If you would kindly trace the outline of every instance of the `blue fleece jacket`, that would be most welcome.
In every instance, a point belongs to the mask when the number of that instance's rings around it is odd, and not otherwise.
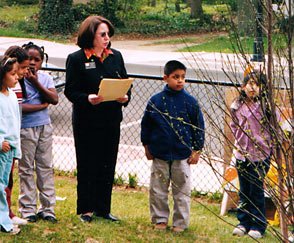
[[[180,91],[176,91],[171,89],[166,85],[162,91],[151,97],[148,103],[143,117],[141,123],[141,140],[144,145],[148,145],[149,152],[155,157],[164,160],[180,160],[190,157],[192,150],[200,150],[204,147],[205,131],[203,116],[197,100],[183,89]]]

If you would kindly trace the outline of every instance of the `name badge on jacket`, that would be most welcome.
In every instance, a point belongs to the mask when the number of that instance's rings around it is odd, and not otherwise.
[[[85,64],[85,68],[88,69],[95,69],[96,67],[96,66],[95,62],[86,62]]]

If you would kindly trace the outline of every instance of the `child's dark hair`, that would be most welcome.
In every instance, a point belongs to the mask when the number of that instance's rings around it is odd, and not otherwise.
[[[168,76],[173,72],[178,69],[186,71],[187,68],[186,67],[184,64],[176,60],[172,60],[170,61],[169,61],[165,64],[164,69],[164,75]]]
[[[23,45],[22,47],[27,51],[30,49],[34,49],[38,51],[40,54],[42,61],[44,60],[45,57],[45,62],[47,65],[48,59],[48,55],[49,54],[45,53],[44,48],[42,45],[41,47],[37,45],[32,42],[30,42],[28,43]]]
[[[21,63],[27,60],[29,60],[29,56],[27,51],[23,48],[18,46],[12,46],[8,48],[4,54],[5,55],[11,57],[13,57],[17,59],[18,63]],[[22,91],[22,94],[24,98],[27,98],[26,88],[25,87],[24,78],[20,79],[19,78],[19,83],[21,87]]]
[[[260,90],[260,94],[257,98],[256,96],[256,100],[260,99],[263,95],[265,91],[264,89],[265,89],[267,83],[267,79],[265,74],[263,72],[259,72],[253,71],[255,72],[251,72],[246,75],[243,80],[242,86],[246,86],[249,81],[253,79],[256,83],[261,89]],[[247,95],[246,94],[244,90],[241,90],[240,95],[238,99],[239,101],[243,103],[244,102]]]
[[[268,93],[267,78],[265,74],[263,72],[259,71],[255,71],[247,74],[244,78],[243,83],[242,85],[245,86],[251,79],[255,80],[256,84],[260,87],[260,92],[259,96],[253,101],[258,101],[258,99],[261,103],[262,108],[266,119],[263,121],[267,122],[269,121],[271,117],[271,113],[269,104],[268,99]],[[246,96],[246,94],[244,90],[241,90],[240,96],[238,97],[238,101],[242,103],[244,103]]]
[[[11,57],[15,57],[17,59],[18,63],[22,63],[24,61],[29,60],[29,56],[27,52],[27,51],[22,48],[18,46],[12,46],[8,48],[4,54],[5,55]]]
[[[7,72],[10,72],[12,69],[14,64],[17,63],[17,59],[16,58],[12,58],[8,56],[4,56],[0,58],[0,90],[2,90],[3,82],[3,80]]]

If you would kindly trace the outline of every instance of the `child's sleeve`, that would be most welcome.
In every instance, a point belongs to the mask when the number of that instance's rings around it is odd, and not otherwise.
[[[234,101],[231,106],[230,110],[231,118],[230,125],[229,123],[232,132],[235,137],[235,135],[238,129],[238,119],[236,115],[236,112],[239,108],[239,104],[236,104],[238,103]]]
[[[151,105],[151,99],[148,103],[143,116],[142,118],[141,125],[141,141],[143,145],[147,145],[150,143],[150,139],[152,132],[152,126],[151,113],[153,109]]]
[[[1,103],[0,104],[0,151],[2,151],[2,144],[5,139],[4,140],[6,132],[5,125],[6,123],[4,122],[4,118],[2,114],[5,113],[4,105],[1,106]],[[0,100],[0,102],[2,102],[4,101]]]
[[[205,125],[203,115],[200,106],[196,100],[195,109],[194,122],[192,123],[193,125],[193,130],[192,137],[193,143],[192,141],[193,150],[200,150],[204,147],[205,135]]]
[[[4,131],[2,126],[1,125],[2,124],[4,123],[1,122],[1,118],[0,117],[0,151],[2,151],[2,144],[4,140]]]

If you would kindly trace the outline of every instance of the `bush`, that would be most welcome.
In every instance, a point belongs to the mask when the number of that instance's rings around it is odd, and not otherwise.
[[[73,32],[74,28],[74,23],[73,12],[71,11],[72,5],[73,0],[62,0],[64,1],[56,0],[42,0],[40,3],[40,9],[38,27],[39,32],[45,34],[68,34]]]
[[[98,2],[94,0],[93,2],[93,0],[86,4],[80,3],[78,3],[73,5],[72,10],[74,18],[74,20],[80,22],[84,20],[86,18],[91,15],[102,15],[103,17],[103,11],[102,13],[103,6],[102,2]]]
[[[19,1],[11,0],[4,0],[4,4],[6,4],[10,6],[13,5],[23,5],[38,4],[39,2],[39,0],[17,0]]]
[[[21,20],[23,21],[18,21],[14,23],[13,22],[13,26],[14,26],[18,29],[28,33],[36,33],[37,31],[38,26],[36,22],[31,20]]]
[[[164,14],[161,12],[152,14],[148,14],[142,17],[136,21],[126,23],[126,28],[120,28],[120,32],[123,33],[137,32],[144,35],[149,34],[157,35],[168,34],[183,33],[201,31],[206,31],[221,30],[225,24],[225,18],[221,18],[217,19],[212,15],[204,14],[202,19],[191,19],[189,13],[176,13]]]
[[[117,13],[121,10],[121,6],[117,3],[115,3],[111,1],[106,6],[103,2],[103,1],[92,0],[86,4],[80,3],[74,5],[72,9],[73,14],[74,18],[75,21],[80,22],[84,20],[86,18],[91,15],[100,15],[110,20],[115,27],[125,26],[124,25],[123,21],[117,17]]]
[[[117,175],[117,177],[115,172],[115,175],[113,185],[119,186],[123,186],[125,183],[124,178],[123,180],[122,175]]]
[[[128,174],[129,180],[129,184],[127,185],[131,188],[136,188],[138,184],[137,176],[136,174],[132,175],[131,173]]]

